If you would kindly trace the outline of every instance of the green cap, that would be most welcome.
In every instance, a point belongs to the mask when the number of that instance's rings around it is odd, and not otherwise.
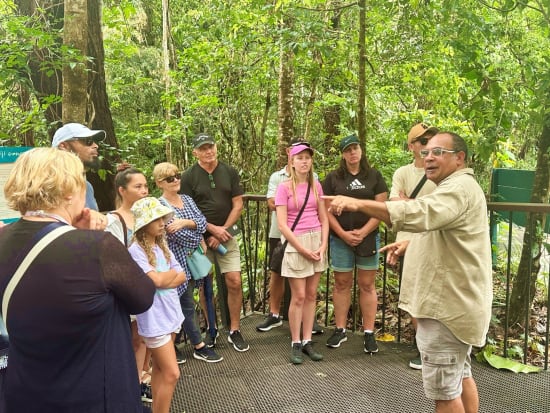
[[[354,144],[358,144],[360,143],[356,135],[354,134],[346,137],[341,140],[339,145],[340,149],[341,153],[342,152],[350,145]]]

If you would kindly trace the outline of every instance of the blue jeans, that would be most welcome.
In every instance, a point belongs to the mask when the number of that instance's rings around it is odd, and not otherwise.
[[[200,330],[198,327],[196,320],[195,303],[193,295],[195,281],[190,280],[188,286],[186,290],[180,297],[180,304],[185,318],[183,324],[183,328],[185,333],[188,337],[194,347],[199,344],[203,341]]]

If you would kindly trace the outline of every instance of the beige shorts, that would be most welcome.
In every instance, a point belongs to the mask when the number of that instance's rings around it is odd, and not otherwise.
[[[223,244],[227,251],[224,256],[218,252],[208,248],[207,252],[207,256],[210,260],[210,261],[214,262],[214,258],[216,259],[220,269],[221,273],[234,272],[241,272],[240,252],[239,243],[235,237]]]
[[[311,276],[318,272],[322,272],[326,270],[328,266],[326,252],[320,261],[311,261],[304,257],[289,243],[287,245],[282,263],[281,276],[291,278],[303,278]],[[316,231],[298,235],[297,236],[299,243],[308,249],[315,250],[319,248],[321,244],[321,231]]]
[[[416,342],[422,358],[422,374],[424,390],[427,398],[435,400],[454,400],[462,395],[462,379],[471,377],[471,355],[472,346],[464,343],[457,339],[449,329],[442,323],[434,319],[418,318],[417,325]]]

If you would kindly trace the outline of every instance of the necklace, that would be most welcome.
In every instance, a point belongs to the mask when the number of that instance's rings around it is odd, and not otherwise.
[[[70,225],[65,218],[64,218],[59,215],[51,213],[48,213],[42,210],[37,210],[33,211],[27,211],[24,216],[30,216],[47,218],[51,218],[60,222]]]

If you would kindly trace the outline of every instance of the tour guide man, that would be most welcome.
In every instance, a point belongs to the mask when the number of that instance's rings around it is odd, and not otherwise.
[[[418,319],[417,342],[422,358],[422,371],[424,391],[428,398],[435,400],[436,412],[478,412],[479,398],[476,384],[472,376],[470,355],[472,346],[482,346],[485,342],[491,315],[492,293],[491,254],[485,195],[473,175],[472,169],[465,167],[467,147],[461,136],[448,132],[442,132],[435,135],[420,153],[424,158],[426,176],[438,186],[433,192],[413,200],[382,202],[338,196],[325,198],[331,212],[337,215],[344,211],[360,211],[382,220],[398,231],[404,230],[414,233],[409,241],[401,241],[384,247],[393,262],[406,250],[399,307]]]

